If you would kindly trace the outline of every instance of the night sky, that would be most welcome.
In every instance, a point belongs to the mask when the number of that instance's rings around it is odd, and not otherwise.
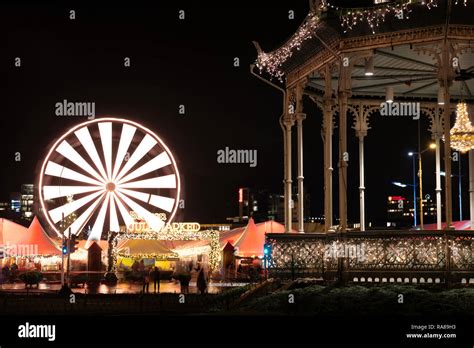
[[[2,32],[1,75],[5,78],[2,87],[0,201],[6,201],[11,191],[19,191],[22,183],[35,182],[39,165],[53,141],[73,125],[86,121],[86,117],[59,117],[55,115],[55,103],[63,100],[96,102],[96,116],[115,116],[129,118],[154,130],[172,150],[177,160],[184,186],[185,210],[180,219],[204,223],[225,222],[225,217],[238,215],[237,189],[248,186],[280,193],[283,189],[283,141],[278,119],[282,111],[281,94],[249,74],[249,65],[255,61],[256,51],[251,40],[257,40],[266,52],[278,47],[298,28],[308,11],[308,1],[265,1],[228,1],[219,6],[213,1],[173,2],[172,6],[157,2],[130,2],[88,6],[81,4],[0,4],[0,27]],[[392,181],[412,182],[412,161],[406,154],[417,147],[417,123],[409,118],[385,118],[374,115],[366,142],[366,193],[367,221],[386,221],[386,196],[393,194],[411,197],[411,190],[394,187]],[[323,214],[323,151],[321,135],[321,113],[308,98],[304,103],[308,119],[304,122],[305,162],[305,181],[307,190],[311,195],[311,214]],[[349,220],[358,222],[358,143],[353,130],[349,128],[348,141],[350,158],[348,172]],[[252,169],[248,164],[217,164],[217,150],[227,147],[235,149],[258,149],[258,166]],[[424,155],[424,191],[434,197],[434,152]],[[428,120],[422,118],[422,148],[429,144]],[[131,57],[131,68],[123,67],[123,57]],[[14,68],[14,57],[21,57],[22,68]],[[178,18],[179,9],[186,10],[186,19],[182,22]],[[288,10],[295,10],[296,19],[288,20]],[[457,199],[453,198],[454,218],[457,219]],[[69,20],[70,9],[76,10],[76,20]],[[179,104],[185,105],[185,116],[178,113]],[[234,57],[240,58],[240,67],[233,67]],[[15,152],[21,152],[21,162],[15,162]],[[457,195],[457,178],[453,178],[454,195]],[[467,155],[462,165],[467,169]],[[333,185],[337,189],[337,174]]]

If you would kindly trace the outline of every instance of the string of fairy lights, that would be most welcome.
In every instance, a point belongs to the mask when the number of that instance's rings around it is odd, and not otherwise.
[[[277,78],[282,83],[284,74],[280,69],[281,65],[289,58],[290,58],[295,50],[300,50],[302,43],[311,38],[314,31],[319,23],[319,18],[317,13],[310,11],[303,24],[298,29],[296,33],[282,46],[276,50],[270,53],[260,52],[257,58],[256,65],[259,69],[261,73],[264,69],[272,76]]]
[[[340,17],[342,30],[346,33],[361,24],[365,22],[371,30],[372,34],[376,33],[378,27],[385,22],[386,17],[390,15],[401,20],[409,19],[414,4],[423,6],[430,10],[437,7],[437,0],[400,0],[393,2],[379,4],[370,8],[346,8],[335,6],[330,0],[321,0],[318,6],[311,9],[303,23],[296,32],[285,44],[274,51],[268,53],[263,51],[259,51],[256,62],[256,65],[260,72],[265,71],[272,77],[283,83],[284,73],[281,68],[284,63],[293,55],[295,51],[299,51],[304,42],[314,37],[314,33],[320,24],[321,13],[331,11]],[[455,0],[455,5],[462,4],[467,7],[469,0]]]
[[[212,271],[218,269],[221,258],[219,236],[219,231],[213,230],[188,231],[176,230],[167,230],[165,229],[157,233],[153,231],[144,232],[139,234],[131,233],[120,233],[114,240],[114,246],[112,249],[112,255],[113,265],[116,265],[118,256],[127,257],[133,256],[128,254],[118,254],[117,245],[119,240],[133,240],[137,239],[142,240],[181,240],[185,241],[200,240],[208,240],[210,248],[209,255],[209,269]],[[179,254],[174,253],[167,256],[175,259]],[[158,255],[152,254],[147,254],[146,257],[155,257]],[[138,257],[145,255],[140,254]]]

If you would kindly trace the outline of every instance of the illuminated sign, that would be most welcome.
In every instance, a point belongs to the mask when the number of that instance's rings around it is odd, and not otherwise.
[[[164,226],[160,231],[153,230],[144,219],[138,216],[135,212],[131,211],[130,214],[134,221],[127,226],[126,231],[122,227],[122,232],[132,233],[135,234],[153,232],[196,232],[200,231],[200,224],[196,222],[174,222]],[[165,213],[154,214],[162,221],[166,221],[167,217]]]
[[[166,228],[162,229],[166,232],[166,231],[175,232],[198,232],[201,228],[199,223],[195,222],[184,222],[182,223],[174,222],[164,227]]]
[[[389,196],[388,199],[389,201],[393,201],[406,200],[406,198],[401,196]]]
[[[239,203],[242,203],[243,201],[243,190],[241,187],[239,190]]]

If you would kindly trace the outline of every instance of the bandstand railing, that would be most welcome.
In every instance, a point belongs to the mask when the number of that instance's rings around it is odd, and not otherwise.
[[[270,277],[286,278],[307,277],[321,277],[326,280],[384,282],[448,283],[474,283],[474,252],[473,233],[469,231],[373,231],[359,232],[353,231],[343,233],[308,233],[266,234],[267,241],[271,246],[271,253],[268,257],[268,269]]]

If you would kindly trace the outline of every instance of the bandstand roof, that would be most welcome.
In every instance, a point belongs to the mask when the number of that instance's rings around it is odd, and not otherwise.
[[[335,54],[340,56],[368,52],[374,52],[374,76],[364,76],[364,58],[356,60],[352,74],[352,98],[377,98],[385,95],[385,87],[393,85],[396,98],[436,99],[438,91],[437,59],[422,48],[434,49],[436,44],[442,42],[445,32],[445,24],[447,20],[446,0],[437,0],[437,7],[430,8],[415,2],[410,6],[409,18],[399,19],[392,14],[387,14],[384,22],[372,30],[366,21],[359,21],[352,29],[342,28],[340,15],[351,9],[329,8],[322,12],[310,10],[307,18],[300,28],[318,16],[312,29],[313,35],[302,41],[298,49],[293,49],[291,55],[282,61],[278,68],[284,75],[288,86],[303,78],[308,78],[307,91],[319,95],[324,94],[324,79],[317,71],[327,64],[336,61]],[[461,49],[460,45],[467,45],[474,39],[474,3],[470,0],[465,7],[462,0],[458,5],[452,5],[447,35],[451,42],[454,50]],[[450,92],[453,99],[474,100],[474,48],[469,48],[458,53],[459,65]],[[283,45],[263,54],[269,57],[274,56],[286,48],[298,34],[298,29]],[[332,77],[334,89],[337,84],[338,77],[335,72]],[[262,71],[269,70],[265,67]]]

